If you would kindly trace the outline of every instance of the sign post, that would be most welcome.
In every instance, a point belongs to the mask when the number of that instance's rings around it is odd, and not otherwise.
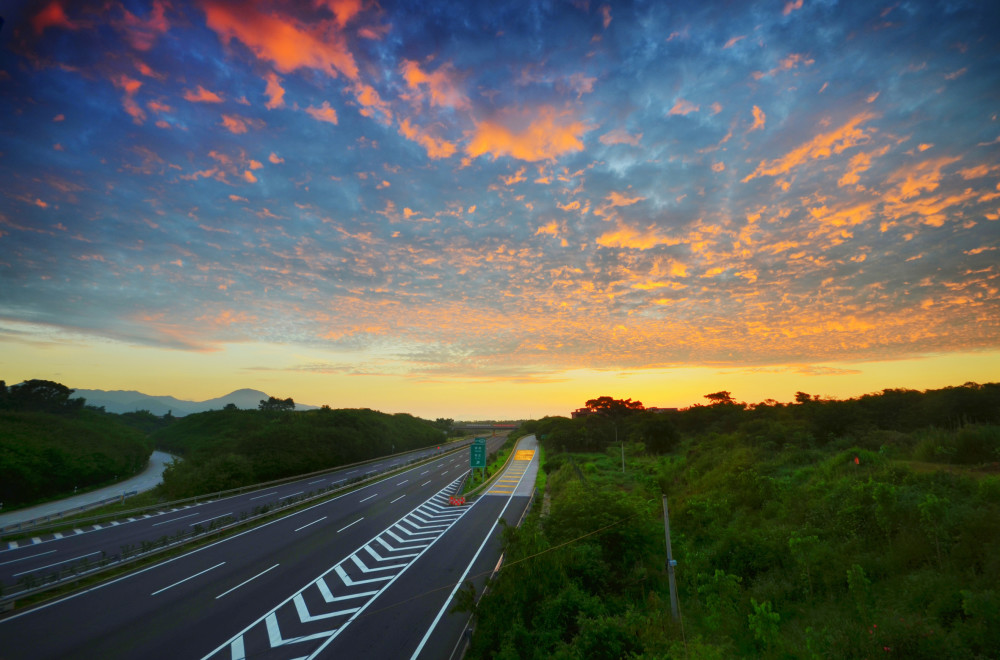
[[[470,446],[470,467],[475,475],[475,469],[479,468],[485,471],[486,465],[486,438],[476,438]]]

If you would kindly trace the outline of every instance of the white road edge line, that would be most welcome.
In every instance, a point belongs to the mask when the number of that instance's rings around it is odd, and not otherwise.
[[[326,519],[327,517],[328,516],[323,516],[323,517],[300,527],[292,531],[296,532],[308,527],[321,521]]]
[[[436,627],[441,618],[447,610],[455,595],[464,583],[471,569],[502,518],[512,499],[513,495],[508,497],[507,502],[481,544],[447,599],[439,611],[414,652],[411,656],[411,660],[415,660],[417,658]],[[518,486],[525,475],[523,472],[518,482]]]
[[[248,579],[223,593],[215,597],[216,600],[232,592],[248,583],[256,578],[261,576],[279,566],[281,564],[275,564],[269,568]]]
[[[223,561],[218,564],[186,578],[152,593],[149,595],[154,596],[173,587],[188,581],[224,564],[227,563]]]
[[[337,529],[337,533],[339,533],[348,528],[356,524],[365,518],[363,517],[357,520],[338,530]]]

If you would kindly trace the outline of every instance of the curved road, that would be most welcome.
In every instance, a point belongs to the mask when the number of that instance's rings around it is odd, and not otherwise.
[[[131,491],[142,492],[153,488],[162,482],[162,476],[167,464],[178,457],[155,449],[150,457],[147,467],[143,472],[136,476],[99,489],[30,507],[0,514],[0,531],[10,526],[36,519],[73,513],[78,513],[78,510],[108,498],[118,496]]]

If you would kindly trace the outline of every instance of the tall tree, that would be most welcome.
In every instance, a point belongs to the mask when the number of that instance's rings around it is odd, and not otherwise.
[[[599,413],[613,417],[619,417],[625,414],[644,410],[643,404],[639,401],[632,401],[632,399],[615,399],[609,396],[601,396],[594,399],[588,400],[585,405],[586,408],[595,413]]]

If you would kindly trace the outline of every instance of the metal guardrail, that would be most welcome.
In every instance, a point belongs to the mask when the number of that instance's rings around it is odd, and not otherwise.
[[[133,516],[149,511],[189,504],[195,504],[202,501],[219,499],[325,474],[352,467],[373,463],[394,456],[390,455],[324,469],[312,472],[231,489],[205,494],[168,502],[164,502],[128,510],[107,513],[87,518],[73,519],[73,525],[85,525],[97,523],[106,519]],[[70,510],[0,527],[0,536],[25,533],[29,531],[36,533],[44,533],[57,530],[64,526],[66,518],[81,512],[76,509]],[[108,504],[117,499],[125,499],[116,495],[86,509]],[[438,456],[460,451],[461,447],[453,449],[443,449]],[[401,456],[428,449],[424,447],[394,455]],[[412,459],[407,465],[417,462],[423,459]],[[446,447],[449,442],[441,446]]]
[[[122,570],[137,562],[155,557],[171,550],[178,549],[193,542],[206,540],[243,526],[249,526],[275,515],[287,509],[296,507],[354,489],[365,483],[378,480],[394,472],[400,471],[415,463],[434,460],[441,455],[462,450],[461,446],[451,451],[446,451],[371,475],[364,475],[342,486],[330,487],[314,496],[295,499],[290,498],[255,515],[251,514],[227,524],[222,525],[199,532],[192,531],[190,535],[182,535],[177,541],[147,550],[141,550],[123,557],[124,552],[111,556],[111,559],[103,559],[93,568],[79,571],[76,565],[67,566],[67,575],[63,578],[61,570],[57,579],[45,581],[39,586],[0,596],[0,612],[11,609],[17,600],[40,594],[60,586],[71,585],[84,579],[95,577],[117,570]],[[297,479],[311,475],[300,475]]]

